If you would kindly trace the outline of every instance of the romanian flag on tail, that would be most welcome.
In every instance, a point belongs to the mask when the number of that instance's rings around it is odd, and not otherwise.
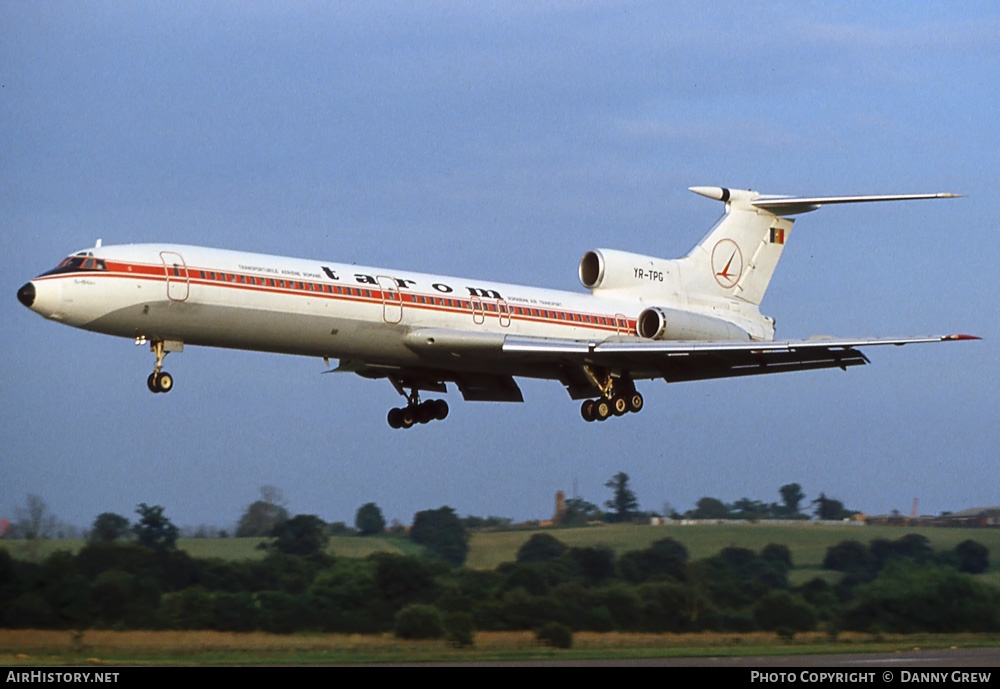
[[[785,230],[780,228],[770,228],[770,243],[777,244],[785,244]]]

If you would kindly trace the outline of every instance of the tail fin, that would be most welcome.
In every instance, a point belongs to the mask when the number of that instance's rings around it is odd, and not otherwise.
[[[781,217],[767,210],[757,208],[751,203],[760,195],[754,192],[705,187],[696,187],[691,190],[701,195],[725,202],[726,210],[723,216],[693,250],[679,261],[682,282],[688,292],[706,296],[734,298],[755,305],[760,304],[779,260],[793,224],[792,220]]]
[[[685,289],[691,293],[714,297],[727,297],[759,306],[766,291],[794,222],[785,216],[808,212],[828,204],[939,198],[956,198],[956,194],[930,194],[874,196],[809,197],[799,198],[762,195],[756,192],[712,187],[691,187],[691,192],[726,203],[726,213],[691,252],[679,261],[681,279]]]

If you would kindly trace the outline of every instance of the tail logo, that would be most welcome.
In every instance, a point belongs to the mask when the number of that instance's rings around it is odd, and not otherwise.
[[[731,239],[725,238],[716,243],[712,251],[711,263],[715,281],[725,289],[730,289],[736,286],[741,276],[744,266],[742,253],[738,245]]]

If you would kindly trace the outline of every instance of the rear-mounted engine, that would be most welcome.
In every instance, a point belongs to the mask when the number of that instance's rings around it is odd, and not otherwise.
[[[607,249],[599,249],[586,252],[579,263],[579,277],[583,286],[593,291],[613,289],[644,289],[666,284],[672,265],[676,262],[643,255]]]
[[[648,307],[641,312],[637,320],[637,333],[644,338],[654,340],[680,340],[749,341],[750,337],[747,332],[730,322],[710,316],[663,307]]]

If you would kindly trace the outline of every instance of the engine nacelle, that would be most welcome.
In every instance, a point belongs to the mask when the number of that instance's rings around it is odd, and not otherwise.
[[[654,340],[701,340],[746,342],[751,339],[747,332],[731,322],[711,316],[664,307],[648,307],[639,314],[636,328],[639,335],[644,338]]]
[[[668,260],[616,250],[600,249],[586,252],[579,263],[579,277],[583,286],[591,290],[622,289],[639,289],[662,286],[669,282],[675,262]]]

